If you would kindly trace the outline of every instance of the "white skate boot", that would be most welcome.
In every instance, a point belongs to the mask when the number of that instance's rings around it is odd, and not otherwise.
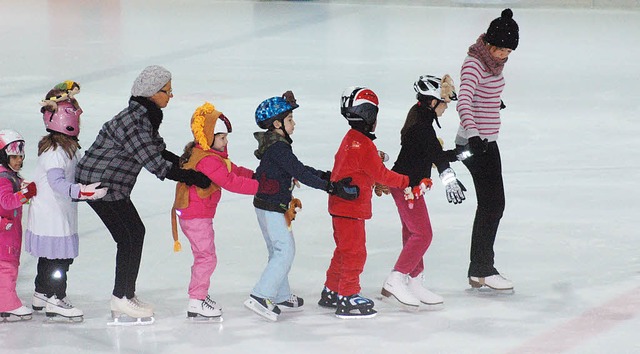
[[[14,322],[28,320],[32,320],[32,310],[26,307],[21,305],[21,306],[13,310],[8,311],[0,312],[0,322]]]
[[[499,274],[490,276],[486,277],[469,277],[469,283],[472,287],[472,288],[481,290],[485,287],[502,293],[514,293],[514,287],[512,282]]]
[[[154,309],[153,305],[150,304],[139,299],[137,295],[134,295],[134,296],[131,300],[135,302],[138,306],[146,309],[152,312],[154,311]]]
[[[443,298],[424,287],[423,282],[423,273],[422,273],[415,277],[408,277],[408,287],[411,292],[418,298],[422,305],[427,305],[426,308],[429,309],[440,309],[443,305]]]
[[[83,322],[83,311],[73,306],[67,296],[63,299],[58,299],[54,294],[47,302],[45,308],[45,313],[47,317],[52,320],[59,316],[63,317],[68,320],[72,322]]]
[[[45,294],[37,292],[34,292],[34,293],[32,297],[32,309],[36,311],[43,311],[46,306],[47,302],[49,299]]]
[[[189,299],[188,309],[187,313],[187,317],[192,320],[203,321],[222,322],[222,310],[208,295],[204,300],[194,299]]]
[[[409,289],[407,282],[408,275],[393,270],[387,278],[382,288],[381,293],[384,297],[391,299],[392,298],[409,309],[414,310],[418,309],[420,302]]]
[[[133,299],[129,299],[125,297],[121,298],[112,295],[110,303],[110,306],[112,314],[113,322],[109,322],[108,325],[120,325],[124,326],[139,325],[146,325],[154,323],[153,311],[139,305],[138,302]]]

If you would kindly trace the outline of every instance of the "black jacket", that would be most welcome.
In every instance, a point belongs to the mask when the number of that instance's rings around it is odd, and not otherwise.
[[[432,124],[436,118],[435,112],[416,103],[408,112],[407,119],[416,118],[414,124],[407,129],[401,136],[401,149],[397,159],[392,169],[395,172],[408,175],[410,179],[410,186],[417,186],[423,178],[430,178],[431,174],[432,164],[435,164],[440,173],[449,167],[449,162],[436,135],[435,131]]]

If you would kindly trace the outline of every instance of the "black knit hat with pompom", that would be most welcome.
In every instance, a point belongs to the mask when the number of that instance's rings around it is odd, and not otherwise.
[[[503,10],[500,17],[493,20],[489,26],[484,39],[488,44],[503,48],[508,48],[514,50],[517,48],[519,40],[519,28],[517,23],[513,19],[513,13],[511,9],[508,8]]]

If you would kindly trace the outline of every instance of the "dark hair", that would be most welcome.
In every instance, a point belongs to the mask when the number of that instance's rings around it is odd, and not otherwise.
[[[184,164],[188,162],[192,154],[193,150],[196,145],[196,141],[191,141],[185,145],[183,152],[179,159],[179,166],[183,168]]]

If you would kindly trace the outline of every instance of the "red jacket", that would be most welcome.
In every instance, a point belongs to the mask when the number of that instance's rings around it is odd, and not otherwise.
[[[372,140],[364,134],[351,128],[345,136],[335,156],[335,160],[331,175],[331,181],[337,181],[346,177],[352,177],[352,184],[360,187],[359,197],[351,201],[331,195],[329,199],[329,211],[331,215],[348,217],[360,219],[370,219],[372,215],[371,207],[372,187],[377,182],[391,187],[404,188],[408,186],[410,180],[407,176],[391,171],[385,167]]]

